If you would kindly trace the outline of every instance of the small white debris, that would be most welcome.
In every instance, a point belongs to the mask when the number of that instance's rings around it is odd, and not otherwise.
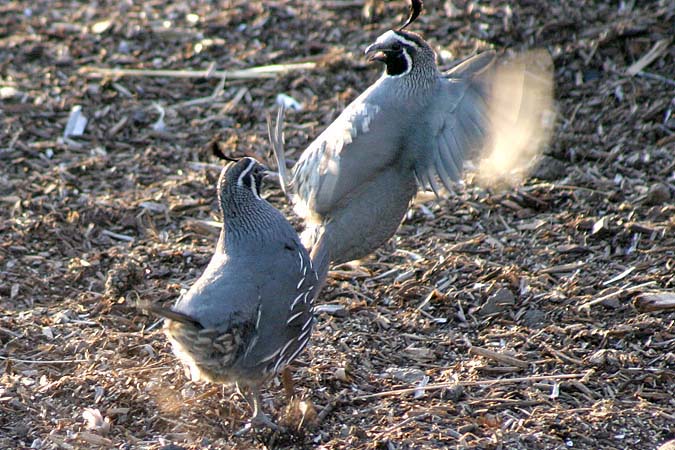
[[[51,327],[50,327],[47,326],[42,328],[42,334],[50,340],[52,340],[54,339],[54,335],[52,330]]]
[[[82,113],[82,108],[79,104],[72,107],[63,135],[63,138],[66,139],[72,136],[74,137],[81,136],[83,133],[87,124],[87,119]]]
[[[91,29],[91,31],[95,34],[101,34],[105,32],[110,28],[112,24],[112,20],[104,20],[94,24]]]
[[[425,217],[430,220],[431,220],[435,219],[435,215],[431,210],[430,208],[423,204],[419,205],[420,210]]]
[[[0,99],[8,99],[13,97],[17,97],[21,95],[21,92],[16,89],[16,88],[9,86],[2,86],[4,87],[0,87]]]
[[[425,394],[425,389],[420,389],[425,387],[428,384],[430,377],[425,375],[422,380],[419,381],[416,387],[419,388],[414,391],[413,397],[416,399],[422,398]]]
[[[55,324],[65,324],[71,322],[72,320],[71,315],[72,317],[72,312],[68,309],[64,310],[62,310],[56,313],[54,316],[53,320]]]
[[[94,408],[85,408],[85,409],[82,415],[86,422],[87,429],[94,431],[100,432],[106,434],[110,429],[110,421],[108,418],[104,418],[98,409]]]
[[[152,125],[152,129],[159,132],[162,132],[166,130],[166,126],[164,120],[165,112],[164,108],[160,105],[156,103],[153,103],[153,107],[157,110],[160,115],[160,116],[156,122]]]
[[[199,15],[192,13],[188,13],[186,16],[186,21],[191,24],[193,24],[193,25],[198,23],[200,19]]]
[[[300,111],[304,108],[302,104],[292,97],[282,93],[279,93],[276,98],[276,105],[283,106],[287,109],[291,109],[295,111]]]
[[[453,53],[450,51],[446,49],[441,49],[439,53],[439,57],[443,65],[444,64],[449,63],[455,59]]]
[[[345,368],[340,367],[336,369],[334,373],[334,377],[338,380],[344,382],[349,382],[349,378],[347,374],[347,372]]]
[[[94,399],[94,403],[99,403],[104,397],[105,393],[105,389],[101,386],[95,386],[94,389],[94,394],[95,392]]]
[[[339,304],[323,304],[321,305],[316,305],[314,308],[314,314],[317,315],[325,313],[332,316],[341,317],[346,317],[348,314],[347,308],[343,305]]]
[[[553,400],[557,399],[560,395],[560,384],[558,383],[554,383],[551,394],[550,393],[550,398]]]
[[[156,358],[155,357],[155,353],[154,350],[150,344],[145,344],[140,347],[141,348],[141,352],[146,354],[147,355],[152,359]]]

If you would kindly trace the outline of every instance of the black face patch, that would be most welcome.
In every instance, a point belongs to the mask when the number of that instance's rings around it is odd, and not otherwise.
[[[242,178],[242,183],[246,188],[251,189],[255,186],[255,181],[251,175],[247,175]]]
[[[255,170],[254,168],[254,173],[252,177],[251,177],[255,183],[254,190],[258,197],[260,197],[263,177],[263,169],[257,166]]]
[[[408,64],[409,64],[408,60],[406,57],[406,50],[400,47],[398,51],[393,50],[384,52],[385,56],[386,73],[391,76],[401,75],[409,70]]]
[[[238,178],[237,183],[241,186],[249,189],[258,197],[260,197],[261,186],[264,173],[264,169],[252,159],[248,158],[244,161],[249,163],[242,171]]]
[[[252,191],[260,198],[262,182],[263,175],[262,171],[258,166],[252,170],[252,172],[243,178],[242,181],[243,185],[250,189]]]

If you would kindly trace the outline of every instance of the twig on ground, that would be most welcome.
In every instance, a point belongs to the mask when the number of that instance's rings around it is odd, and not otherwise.
[[[102,231],[102,235],[103,234],[114,239],[115,239],[128,242],[132,242],[135,240],[134,237],[126,235],[113,232],[106,229]]]
[[[348,389],[344,389],[334,397],[321,411],[317,416],[316,421],[317,425],[321,423],[333,410],[337,404],[342,402],[345,395]]]
[[[191,70],[141,69],[101,68],[103,67],[85,66],[80,68],[79,72],[86,75],[91,78],[116,77],[158,77],[181,78],[225,78],[230,80],[239,79],[250,79],[273,78],[280,74],[298,70],[312,70],[318,65],[314,62],[278,64],[254,67],[249,69],[234,70],[230,71],[206,70]]]
[[[631,273],[636,269],[636,266],[632,266],[625,270],[621,273],[608,280],[607,280],[602,283],[603,286],[606,286],[615,282],[619,281],[627,276]]]
[[[667,78],[661,75],[643,71],[641,71],[636,74],[636,76],[655,80],[660,81],[672,86],[675,86],[675,80],[673,79]]]
[[[59,364],[80,363],[89,362],[92,360],[84,359],[62,360],[29,360],[21,359],[10,357],[0,356],[0,360],[4,360],[17,363],[34,364]]]
[[[394,425],[379,433],[372,438],[373,441],[377,441],[386,435],[392,432],[401,428],[408,423],[419,419],[420,420],[430,415],[431,414],[427,412],[425,412],[420,414],[409,417]]]
[[[474,386],[489,385],[506,384],[537,381],[548,380],[573,379],[586,377],[586,374],[562,374],[560,375],[548,375],[499,379],[482,380],[478,381],[456,382],[448,382],[428,385],[423,387],[416,387],[399,389],[354,397],[351,401],[359,401],[388,396],[412,393],[416,391],[423,390],[427,391],[443,389],[458,386]]]
[[[223,99],[224,92],[224,88],[226,77],[222,77],[213,92],[210,96],[198,98],[182,102],[172,106],[171,108],[176,109],[184,107],[194,106],[208,103],[212,103],[219,100]]]
[[[624,286],[613,292],[600,297],[583,304],[578,307],[577,310],[587,309],[594,305],[602,302],[611,298],[643,288],[650,285],[655,284],[655,281],[651,281],[633,286]]]
[[[529,362],[521,360],[520,359],[497,352],[479,347],[473,346],[469,348],[469,354],[481,356],[490,359],[506,364],[518,367],[525,368],[529,367]]]
[[[630,66],[626,71],[627,75],[634,76],[648,66],[654,61],[660,57],[668,48],[671,40],[670,38],[666,38],[658,41],[654,44],[652,48],[637,61]]]

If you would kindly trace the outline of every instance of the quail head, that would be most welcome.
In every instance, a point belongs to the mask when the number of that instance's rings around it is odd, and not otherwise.
[[[488,101],[490,82],[495,53],[488,51],[469,58],[443,74],[439,71],[433,50],[420,35],[404,30],[417,17],[421,8],[421,1],[413,0],[410,15],[401,29],[384,32],[365,52],[370,60],[383,62],[385,69],[381,77],[357,98],[309,145],[290,172],[286,172],[284,155],[278,128],[271,133],[282,186],[293,202],[296,212],[307,222],[303,240],[307,245],[325,233],[331,261],[336,264],[363,257],[374,251],[395,233],[419,187],[440,193],[439,180],[448,190],[461,175],[464,161],[485,143],[489,128]]]
[[[312,307],[326,273],[328,263],[320,240],[313,253],[316,266],[295,231],[282,214],[261,197],[260,190],[265,168],[252,158],[243,158],[223,169],[218,182],[218,196],[223,225],[213,257],[202,275],[170,310],[152,305],[149,310],[166,318],[165,332],[178,358],[189,367],[192,379],[232,384],[243,394],[253,409],[253,417],[249,425],[277,428],[261,410],[259,390],[261,385],[297,356],[308,343],[314,322]]]

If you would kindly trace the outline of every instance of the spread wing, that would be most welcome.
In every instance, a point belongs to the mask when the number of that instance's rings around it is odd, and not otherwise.
[[[373,179],[398,158],[403,130],[394,119],[397,113],[387,107],[387,101],[378,90],[380,83],[375,83],[348,106],[332,124],[307,148],[294,168],[292,182],[296,195],[295,201],[297,213],[305,218],[311,211],[321,215],[332,210],[342,201],[346,201],[352,192],[357,192],[361,186]]]
[[[413,169],[421,187],[437,190],[436,176],[447,186],[460,177],[464,159],[483,143],[488,130],[487,105],[486,101],[488,82],[486,74],[495,57],[494,52],[484,52],[465,61],[438,78],[432,94],[421,98],[411,95],[402,99],[387,83],[393,82],[384,77],[374,84],[346,108],[340,116],[307,148],[294,168],[291,182],[295,195],[296,212],[305,218],[313,212],[321,216],[333,210],[342,202],[348,202],[352,195],[393,165],[400,164],[402,170]]]
[[[408,146],[415,151],[414,161],[415,173],[420,187],[433,190],[438,196],[439,190],[436,179],[440,180],[446,188],[450,189],[451,183],[458,180],[462,173],[464,161],[483,145],[489,130],[488,108],[489,70],[495,58],[494,52],[484,52],[466,60],[440,77],[436,85],[432,100],[419,121],[426,126],[412,127]],[[429,145],[417,145],[424,141]]]

